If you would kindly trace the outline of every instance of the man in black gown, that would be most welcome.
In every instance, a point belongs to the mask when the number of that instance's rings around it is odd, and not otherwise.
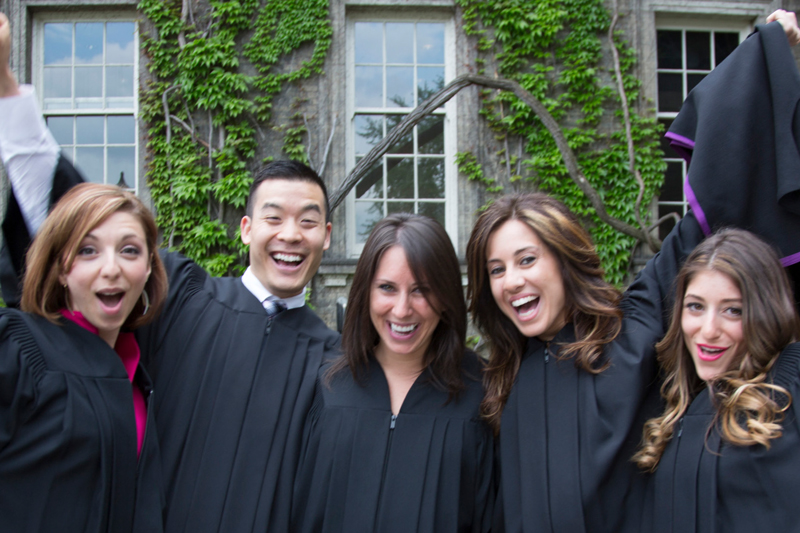
[[[331,228],[325,185],[312,169],[300,164],[282,161],[269,164],[257,172],[241,227],[243,243],[250,245],[250,266],[242,278],[213,278],[191,261],[177,254],[163,253],[170,280],[170,295],[162,315],[151,325],[137,331],[144,360],[155,382],[155,414],[161,448],[167,509],[165,529],[169,532],[206,532],[287,531],[293,483],[305,418],[313,396],[318,366],[337,349],[338,337],[305,304],[305,287],[316,272],[324,250],[329,247]],[[7,164],[14,194],[22,190],[19,180],[40,180],[52,194],[40,196],[49,201],[74,170],[64,158],[29,158],[32,163],[22,170]],[[30,199],[15,197],[11,201],[20,208],[17,222],[3,225],[6,242],[16,242],[17,257],[11,258],[19,265],[28,231],[22,219]],[[272,317],[275,297],[286,310]],[[14,109],[21,112],[32,100],[14,102]],[[35,150],[45,151],[49,135],[42,134],[43,144]]]

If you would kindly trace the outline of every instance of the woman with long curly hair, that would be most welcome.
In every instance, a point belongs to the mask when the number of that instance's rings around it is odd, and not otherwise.
[[[656,348],[666,378],[661,390],[666,405],[663,414],[646,422],[642,446],[634,459],[642,469],[654,472],[654,517],[642,527],[655,531],[797,531],[800,519],[793,511],[800,488],[800,479],[796,474],[800,465],[800,424],[792,401],[800,388],[800,344],[794,344],[800,334],[800,324],[788,278],[774,250],[754,234],[741,230],[729,229],[718,232],[697,247],[679,273],[670,329]]]
[[[481,410],[499,436],[501,491],[497,527],[508,531],[607,532],[638,531],[646,478],[630,462],[646,417],[654,412],[645,408],[657,398],[657,389],[649,386],[656,378],[655,344],[665,331],[661,302],[668,298],[680,263],[704,236],[691,213],[682,220],[624,295],[604,280],[600,260],[588,233],[563,203],[539,192],[499,198],[479,217],[468,244],[469,308],[474,320],[492,347],[484,382],[486,394]]]

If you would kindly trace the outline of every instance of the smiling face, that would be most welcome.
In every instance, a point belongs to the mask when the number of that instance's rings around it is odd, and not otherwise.
[[[684,296],[681,317],[681,325],[685,344],[693,360],[698,377],[705,381],[710,381],[728,369],[731,363],[743,348],[742,301],[741,292],[729,276],[715,270],[705,270],[696,274],[688,285]]]
[[[98,331],[99,336],[113,347],[121,327],[141,296],[151,271],[150,252],[147,247],[144,229],[138,218],[128,212],[116,212],[89,232],[80,243],[70,271],[59,276],[60,283],[67,286],[73,311],[80,312]]]
[[[512,219],[500,226],[488,239],[487,254],[487,268],[493,297],[499,308],[514,324],[525,337],[537,337],[543,340],[551,340],[565,324],[565,290],[558,260],[529,226],[520,220]]]
[[[388,248],[381,258],[370,288],[370,319],[379,336],[379,343],[374,352],[378,359],[387,356],[397,356],[410,357],[422,361],[440,319],[437,312],[425,297],[427,289],[415,280],[402,247],[396,245]]]
[[[323,192],[317,184],[307,181],[279,179],[268,179],[261,183],[256,191],[253,206],[253,215],[243,217],[241,224],[242,241],[250,246],[250,266],[254,274],[270,293],[280,298],[287,298],[299,294],[317,271],[324,250],[328,249],[330,242],[331,224],[325,222],[325,202]]]

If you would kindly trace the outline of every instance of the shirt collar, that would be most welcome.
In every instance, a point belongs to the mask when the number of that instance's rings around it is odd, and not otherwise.
[[[273,295],[265,288],[252,271],[251,267],[248,267],[241,279],[244,285],[262,304],[268,298]],[[305,305],[306,287],[297,295],[287,298],[278,298],[285,305],[287,309],[299,308]]]

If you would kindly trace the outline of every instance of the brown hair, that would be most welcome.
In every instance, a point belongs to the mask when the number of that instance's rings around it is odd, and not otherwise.
[[[518,220],[529,226],[557,259],[564,283],[565,301],[565,317],[575,325],[576,340],[566,345],[559,353],[560,359],[574,357],[576,366],[584,371],[596,374],[605,369],[609,363],[602,360],[603,346],[615,340],[621,329],[620,292],[604,280],[599,257],[588,233],[564,204],[548,195],[540,193],[526,193],[502,197],[490,205],[475,224],[467,248],[469,309],[475,323],[491,343],[491,354],[484,381],[486,393],[482,406],[483,413],[495,430],[499,431],[501,414],[519,369],[527,339],[517,329],[513,322],[503,314],[492,296],[487,269],[487,251],[491,235],[509,220]]]
[[[699,378],[684,339],[681,323],[686,289],[696,274],[706,271],[719,272],[729,277],[742,293],[742,321],[744,345],[741,353],[732,361],[729,369],[715,378],[711,385],[717,411],[714,423],[719,423],[722,438],[735,445],[761,444],[769,448],[769,441],[780,436],[783,413],[791,403],[791,397],[785,389],[767,382],[768,373],[781,351],[798,337],[800,322],[793,301],[790,283],[775,251],[766,243],[750,232],[734,229],[724,229],[707,239],[694,250],[682,268],[676,280],[677,297],[673,306],[670,326],[663,340],[656,345],[659,361],[666,376],[660,392],[666,401],[664,414],[645,423],[642,446],[633,459],[643,470],[654,471],[678,423],[694,399],[708,385]]]
[[[355,379],[359,380],[379,339],[370,316],[370,297],[372,284],[380,261],[386,251],[396,245],[402,248],[415,280],[425,287],[424,297],[439,314],[440,320],[434,332],[423,363],[435,385],[449,393],[452,399],[464,388],[461,365],[465,348],[466,324],[466,308],[461,281],[460,269],[455,251],[448,235],[439,223],[425,216],[400,213],[386,217],[378,222],[368,238],[358,262],[350,291],[342,335],[343,354],[332,366],[327,375],[329,377],[348,366]]]
[[[128,212],[140,221],[146,238],[147,252],[150,256],[151,273],[145,286],[150,302],[150,310],[143,316],[144,305],[140,299],[122,326],[127,329],[133,329],[149,322],[158,314],[167,294],[167,275],[157,251],[157,230],[152,214],[135,195],[114,185],[83,183],[72,188],[58,202],[42,225],[27,254],[21,304],[22,310],[42,316],[56,322],[60,317],[59,310],[67,307],[67,294],[59,281],[59,274],[70,272],[81,242],[89,232],[116,212]]]

